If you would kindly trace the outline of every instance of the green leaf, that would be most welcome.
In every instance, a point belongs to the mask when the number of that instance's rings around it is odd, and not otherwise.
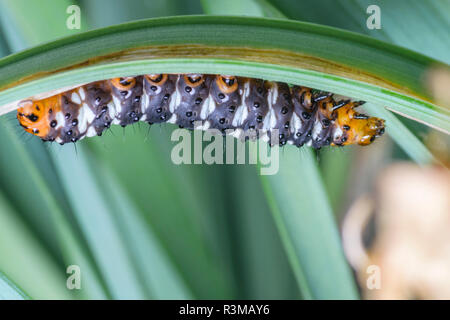
[[[20,219],[17,213],[0,192],[0,270],[3,272],[32,298],[39,299],[68,299],[73,298],[72,292],[68,290],[66,286],[65,269],[61,267],[49,253],[46,247],[39,242],[32,230]]]
[[[65,197],[58,179],[53,173],[54,169],[51,159],[42,145],[34,146],[28,146],[19,138],[17,130],[12,129],[12,123],[3,117],[0,121],[1,126],[0,130],[2,134],[0,139],[3,147],[0,157],[2,168],[2,178],[10,182],[3,186],[17,209],[22,211],[26,218],[45,240],[40,239],[39,243],[47,244],[46,255],[53,250],[53,255],[62,256],[68,265],[73,264],[75,260],[82,268],[87,290],[87,296],[94,298],[105,298],[104,294],[87,252],[83,246],[83,241],[78,238],[77,229],[70,222],[70,210],[64,205]],[[61,272],[65,272],[67,266],[59,266]],[[83,288],[81,295],[86,294]],[[9,234],[14,238],[13,234]]]
[[[55,6],[55,0],[40,0],[36,1],[16,0],[3,0],[0,4],[0,23],[6,38],[10,46],[16,50],[21,49],[47,41],[53,40],[65,35],[71,35],[80,32],[76,29],[71,30],[66,27],[66,20],[69,15],[65,12],[70,5],[76,4],[76,1],[70,0],[59,0]],[[44,17],[37,14],[33,15],[29,14],[38,12],[45,12],[45,17],[51,17],[50,21],[44,19],[45,23],[40,23]],[[83,15],[81,15],[82,19],[81,25],[84,25]]]
[[[351,273],[343,255],[337,228],[324,186],[317,165],[317,161],[311,149],[304,149],[296,150],[289,148],[284,151],[280,160],[279,172],[274,175],[261,177],[269,204],[272,209],[273,214],[297,281],[303,295],[307,299],[353,299],[357,298],[356,288]]]
[[[244,1],[236,0],[222,1],[206,0],[202,0],[202,6],[204,12],[210,15],[233,15],[252,16],[267,17],[280,18],[284,18],[284,15],[281,13],[266,0],[250,0]]]
[[[201,16],[188,16],[145,20],[92,31],[66,38],[13,55],[0,60],[0,104],[13,103],[1,108],[1,112],[6,112],[18,107],[13,102],[28,96],[59,88],[106,78],[146,73],[165,72],[189,72],[233,74],[305,85],[388,106],[393,110],[445,131],[450,131],[450,110],[433,103],[432,97],[423,79],[432,68],[449,68],[441,63],[411,51],[360,35],[326,27],[291,21],[256,18]]]
[[[342,200],[345,195],[346,190],[342,186],[346,184],[351,174],[353,156],[359,151],[359,146],[342,149],[340,148],[324,148],[319,151],[317,155],[317,160],[319,163],[323,178],[323,184],[326,188],[330,203],[337,218],[340,218],[339,213],[342,213]]]
[[[108,170],[102,167],[97,174],[97,179],[103,187],[104,193],[113,209],[111,211],[126,245],[132,261],[135,261],[136,275],[143,283],[148,290],[149,296],[155,299],[193,299],[193,295],[187,287],[177,269],[157,237],[152,231],[151,226],[147,225],[144,218],[118,182],[112,175],[108,174]]]
[[[237,299],[290,299],[302,297],[293,270],[296,266],[296,262],[292,265],[288,259],[286,248],[280,238],[280,231],[274,223],[274,215],[266,200],[259,175],[256,169],[249,165],[244,166],[240,165],[228,169],[224,180],[229,187],[228,195],[229,201],[223,205],[227,209],[226,222],[231,225],[229,241],[231,242],[236,276],[242,288],[238,293]],[[293,236],[298,236],[296,232]]]
[[[19,288],[9,279],[1,272],[0,273],[0,300],[20,300],[29,299],[29,297]]]
[[[153,233],[167,253],[167,259],[173,263],[172,269],[177,270],[192,292],[192,296],[203,299],[211,298],[223,299],[232,297],[231,262],[226,259],[227,241],[221,237],[224,227],[218,219],[223,209],[218,203],[227,191],[227,187],[214,181],[222,168],[209,169],[205,166],[174,165],[170,160],[172,145],[168,134],[169,127],[153,128],[149,132],[135,128],[127,128],[125,132],[115,130],[98,138],[90,139],[89,144],[96,162],[107,168],[108,172],[116,176],[124,192],[122,197],[129,197],[128,203],[132,203],[145,221],[151,237]],[[212,193],[211,184],[217,186]],[[104,146],[115,146],[110,148]]]
[[[450,60],[450,35],[448,31],[450,27],[450,21],[448,17],[450,10],[450,2],[446,0],[379,0],[375,2],[371,0],[289,0],[276,0],[272,2],[289,18],[336,27],[369,35],[380,40],[387,41],[416,51],[449,64]],[[379,6],[381,14],[381,29],[375,29],[371,30],[367,28],[366,22],[369,15],[366,11],[371,4]]]
[[[133,1],[132,5],[126,1],[96,0],[78,0],[83,14],[87,15],[87,19],[88,28],[98,28],[133,20],[144,19],[153,17],[172,16],[186,14],[197,14],[201,13],[201,8],[198,0],[169,0]],[[97,14],[103,12],[106,8],[109,14]]]
[[[75,213],[75,217],[89,246],[95,261],[105,279],[108,290],[114,299],[142,299],[146,297],[144,289],[135,274],[135,267],[121,236],[117,223],[110,214],[110,207],[101,191],[101,187],[93,177],[82,147],[77,158],[72,151],[66,148],[61,150],[54,150],[53,154],[57,170],[61,178],[70,203]],[[75,260],[73,264],[79,264]],[[73,179],[74,175],[78,179]]]

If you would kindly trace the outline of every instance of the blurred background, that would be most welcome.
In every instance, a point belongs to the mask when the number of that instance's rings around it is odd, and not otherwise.
[[[387,122],[387,134],[368,147],[325,148],[316,153],[306,148],[285,147],[281,153],[280,171],[277,175],[261,177],[255,165],[173,165],[170,155],[174,143],[170,141],[171,124],[148,129],[147,125],[114,128],[104,136],[84,140],[76,145],[51,146],[23,132],[12,113],[0,118],[0,272],[33,299],[269,299],[450,298],[450,238],[450,180],[447,169],[450,162],[450,137],[408,119],[393,116]],[[0,57],[62,36],[137,19],[188,14],[225,14],[274,16],[327,25],[360,33],[414,50],[446,63],[450,64],[450,1],[280,0],[258,1],[144,0],[118,1],[114,0],[0,0]],[[81,31],[65,29],[66,9],[72,3],[80,6],[82,21]],[[381,7],[382,30],[368,30],[366,8],[373,2]],[[66,289],[67,269],[72,264],[81,268],[81,290]],[[381,285],[377,281],[377,269],[381,277]]]

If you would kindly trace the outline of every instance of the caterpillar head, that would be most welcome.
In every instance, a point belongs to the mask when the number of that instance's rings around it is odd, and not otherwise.
[[[344,105],[335,110],[336,116],[335,125],[336,125],[333,136],[333,145],[344,146],[344,145],[357,144],[365,146],[373,142],[376,138],[381,136],[385,130],[384,120],[376,117],[369,117],[354,110],[354,108],[362,104],[364,102],[354,102],[346,101]]]
[[[30,100],[26,100],[21,102],[17,111],[17,117],[21,126],[28,132],[37,136],[43,138],[47,137],[50,129],[49,116],[48,118],[49,109],[48,104],[46,100],[34,101]]]

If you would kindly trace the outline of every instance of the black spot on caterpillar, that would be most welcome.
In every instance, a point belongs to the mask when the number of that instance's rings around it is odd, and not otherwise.
[[[18,110],[17,117],[21,125],[26,131],[39,137],[45,141],[55,141],[61,144],[78,141],[86,137],[100,135],[113,124],[126,126],[142,120],[150,124],[166,122],[172,123],[188,129],[218,129],[224,134],[234,131],[236,136],[251,136],[270,140],[271,133],[277,131],[279,145],[292,144],[298,147],[307,145],[317,149],[327,145],[343,146],[351,144],[368,145],[384,133],[384,120],[358,113],[355,109],[364,102],[347,100],[335,101],[332,94],[299,86],[289,86],[284,83],[255,79],[221,75],[185,74],[150,74],[133,77],[124,77],[91,83],[42,100],[30,100],[22,101]]]

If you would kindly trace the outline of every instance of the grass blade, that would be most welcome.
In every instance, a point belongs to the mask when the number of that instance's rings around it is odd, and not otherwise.
[[[185,72],[233,74],[305,85],[389,106],[393,110],[445,131],[450,132],[450,111],[445,107],[436,105],[423,79],[432,68],[448,69],[448,66],[414,52],[363,36],[335,29],[292,21],[247,17],[186,16],[145,20],[91,31],[56,41],[0,60],[0,105],[8,104],[1,108],[1,112],[6,112],[16,107],[13,102],[31,95],[72,85],[111,77],[160,72]],[[219,41],[217,34],[222,35]]]
[[[336,224],[320,174],[317,167],[317,160],[312,150],[308,149],[295,150],[289,147],[283,153],[280,163],[280,169],[278,173],[272,176],[261,176],[265,191],[273,214],[299,286],[304,297],[308,299],[357,299],[356,287],[349,268],[343,254]]]
[[[193,296],[180,275],[156,236],[152,231],[150,226],[146,225],[145,221],[133,203],[128,199],[127,194],[116,180],[108,172],[105,168],[101,168],[97,174],[97,179],[102,182],[104,193],[114,209],[111,211],[114,215],[120,230],[120,234],[123,235],[128,251],[133,258],[138,276],[148,290],[151,297],[155,299],[193,299]]]
[[[216,176],[220,176],[220,168],[210,169],[206,166],[177,166],[170,161],[172,147],[167,127],[156,128],[151,129],[146,137],[145,130],[127,130],[122,139],[118,138],[119,130],[114,134],[106,134],[101,137],[101,143],[89,142],[89,146],[95,155],[96,163],[100,163],[116,176],[126,194],[150,229],[160,241],[173,265],[173,269],[178,271],[196,298],[226,299],[233,297],[230,261],[226,257],[227,250],[221,235],[223,231],[223,225],[217,221],[221,207],[217,201],[222,201],[221,196],[226,194],[226,187],[222,185]],[[211,185],[217,185],[216,194],[211,192]]]
[[[57,178],[50,173],[54,167],[46,168],[39,164],[51,159],[44,156],[42,146],[31,148],[23,142],[7,120],[3,118],[0,122],[3,126],[0,130],[3,133],[1,139],[4,148],[0,158],[0,163],[3,169],[2,177],[11,183],[3,186],[13,200],[21,197],[15,206],[31,216],[28,220],[40,231],[46,233],[49,238],[44,243],[48,244],[48,241],[54,241],[53,245],[45,248],[57,250],[56,255],[62,255],[68,266],[75,261],[82,267],[86,284],[80,293],[80,297],[104,298],[105,295],[95,269],[92,265],[88,253],[84,250],[83,243],[77,236],[77,230],[70,225],[70,221],[60,198],[62,188]],[[22,199],[31,199],[30,203],[22,203]],[[61,272],[65,272],[66,266],[59,266]],[[44,177],[44,173],[48,173],[48,178]],[[22,181],[29,182],[24,186]],[[25,177],[20,180],[16,177]],[[9,160],[4,159],[7,155]],[[54,225],[59,227],[53,229]]]
[[[65,268],[62,268],[51,256],[45,247],[38,241],[33,233],[12,208],[1,192],[0,194],[0,269],[32,298],[39,299],[69,299],[73,298],[72,292],[66,288]]]
[[[141,299],[146,297],[144,289],[136,277],[135,268],[124,243],[116,222],[112,219],[110,207],[101,191],[100,186],[93,177],[85,155],[83,149],[78,150],[79,156],[74,155],[72,151],[65,148],[54,152],[56,167],[66,189],[71,206],[74,210],[76,219],[85,237],[96,262],[105,278],[106,284],[114,299]],[[74,175],[78,179],[73,179]]]
[[[234,0],[230,0],[226,2],[220,2],[212,0],[202,0],[202,6],[204,12],[210,15],[231,15],[252,16],[267,17],[280,18],[284,18],[284,15],[280,12],[266,0],[250,0],[244,1]]]
[[[238,293],[237,299],[291,299],[301,297],[300,290],[293,272],[292,265],[288,259],[284,245],[280,238],[280,231],[274,223],[274,214],[266,201],[261,200],[266,198],[256,169],[247,165],[230,171],[227,175],[229,179],[228,185],[231,192],[229,196],[231,205],[228,210],[228,219],[232,225],[230,240],[233,244],[234,257],[236,261],[236,272],[239,282],[244,284],[245,291]]]
[[[20,300],[29,299],[29,297],[19,288],[9,279],[1,272],[0,273],[0,300]]]

